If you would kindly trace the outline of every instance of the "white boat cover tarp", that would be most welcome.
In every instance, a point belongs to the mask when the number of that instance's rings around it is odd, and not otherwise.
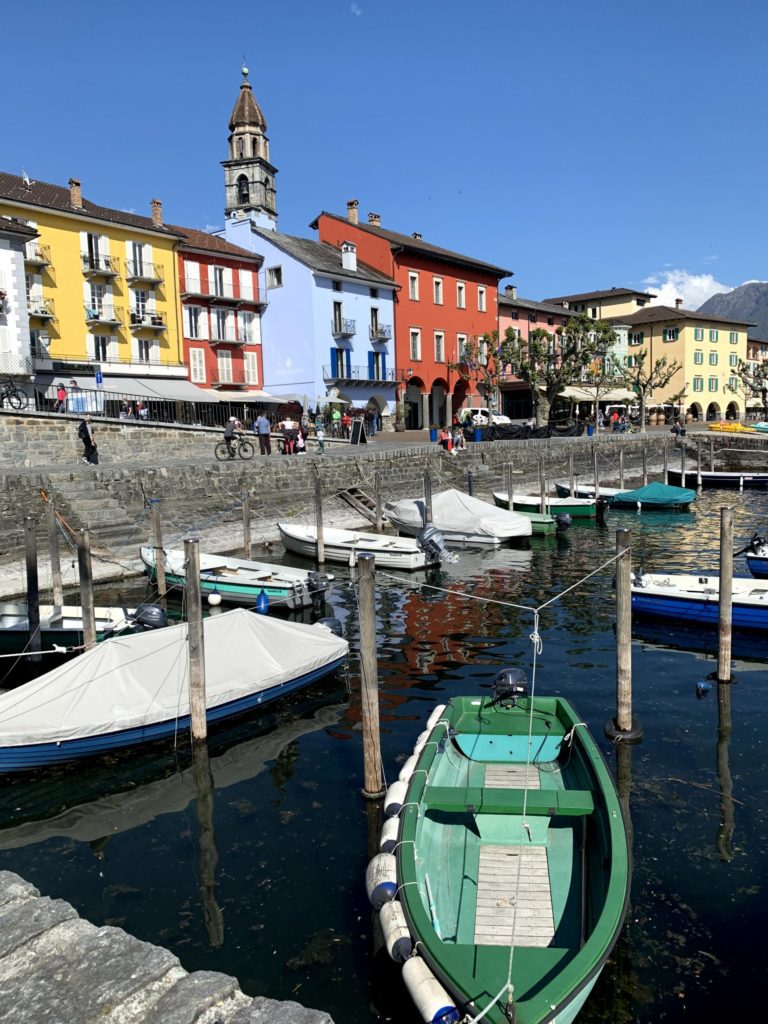
[[[449,489],[432,496],[432,525],[445,533],[477,534],[505,539],[532,535],[531,520],[518,513],[502,509],[454,489]],[[415,529],[420,529],[423,524],[422,510],[424,506],[424,499],[406,499],[396,503],[387,503],[386,508],[398,520]]]
[[[176,719],[189,713],[187,622],[144,633],[108,639],[62,666],[0,696],[0,747],[55,742],[99,735]],[[324,667],[347,655],[348,644],[325,628],[261,616],[244,609],[237,609],[204,619],[206,705],[209,709],[271,688]]]

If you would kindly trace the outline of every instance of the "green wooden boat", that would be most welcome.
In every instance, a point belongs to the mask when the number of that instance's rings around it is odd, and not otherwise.
[[[369,865],[368,889],[375,907],[379,901],[389,951],[404,962],[404,980],[425,1020],[449,1022],[480,1015],[487,1024],[572,1022],[591,991],[622,928],[629,898],[630,862],[625,824],[613,780],[594,740],[570,703],[560,697],[528,697],[517,670],[501,672],[491,696],[453,698],[424,736],[385,799],[385,812],[399,814],[398,832],[389,854],[382,834],[382,851]],[[402,918],[395,944],[388,926],[393,907]],[[384,877],[388,856],[396,875],[389,883]]]
[[[547,512],[553,516],[564,514],[569,515],[573,518],[596,518],[596,502],[594,498],[575,498],[547,495],[545,505]],[[512,500],[514,511],[524,514],[528,512],[539,512],[541,505],[541,497],[536,495],[519,495],[515,493]],[[509,508],[508,492],[493,493],[494,500],[498,507]]]
[[[552,515],[542,514],[537,511],[520,510],[514,509],[531,521],[532,535],[554,535],[557,531],[557,524],[555,519]]]

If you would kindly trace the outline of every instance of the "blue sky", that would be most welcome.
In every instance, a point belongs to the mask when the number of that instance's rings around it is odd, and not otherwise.
[[[167,221],[203,228],[221,225],[228,116],[237,95],[243,53],[268,124],[272,160],[276,166],[281,231],[311,236],[307,225],[322,208],[344,214],[346,199],[359,198],[361,215],[379,211],[384,225],[513,269],[520,294],[531,298],[620,285],[642,288],[657,280],[695,307],[712,291],[765,277],[766,60],[768,12],[758,0],[652,0],[643,4],[589,0],[476,0],[290,0],[220,5],[195,1],[145,4],[39,0],[3,5],[4,57],[0,71],[4,103],[0,169],[63,185],[72,174],[82,180],[84,195],[95,202],[148,214],[150,197],[162,197]]]

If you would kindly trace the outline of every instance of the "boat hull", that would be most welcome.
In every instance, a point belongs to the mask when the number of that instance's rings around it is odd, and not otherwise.
[[[746,560],[747,566],[753,577],[760,579],[768,579],[768,556],[747,555]]]
[[[383,535],[372,540],[363,535],[358,538],[339,543],[333,541],[334,532],[329,532],[324,542],[325,560],[337,563],[356,565],[359,554],[372,552],[377,567],[413,571],[424,569],[434,560],[428,558],[425,552],[415,547],[408,548],[402,543],[398,546],[397,542],[400,538],[387,538]],[[279,522],[278,527],[284,547],[291,552],[313,560],[317,559],[317,539],[311,535],[303,537],[284,528]],[[354,531],[342,531],[349,534],[354,539]],[[386,543],[388,539],[392,546],[387,550]]]
[[[670,483],[680,486],[696,488],[699,480],[703,488],[734,488],[740,490],[746,488],[768,488],[768,473],[760,473],[717,471],[702,471],[700,476],[695,467],[685,471],[683,483],[683,475],[680,469],[668,469],[668,479]]]
[[[651,575],[634,581],[631,587],[632,611],[638,615],[667,621],[671,624],[691,623],[711,628],[717,627],[719,620],[719,581],[718,577],[655,576]],[[768,626],[768,588],[747,578],[735,578],[733,582],[732,611],[732,623],[734,628],[748,630],[766,630]]]
[[[82,645],[84,637],[83,631],[82,612],[79,606],[63,606],[57,616],[52,606],[40,605],[40,628],[41,648],[46,651],[55,645],[70,648]],[[29,642],[27,607],[25,603],[0,603],[0,650],[4,653],[26,652]],[[129,619],[134,609],[98,607],[94,608],[97,643],[118,631],[123,634],[132,633],[135,628]]]
[[[596,518],[596,502],[590,501],[576,502],[561,498],[548,498],[545,504],[545,515],[552,520],[559,515],[569,515],[573,518]],[[539,515],[541,506],[540,499],[530,500],[520,499],[513,497],[513,511],[529,517]],[[493,492],[494,503],[499,507],[505,509],[509,508],[508,495],[504,492]],[[536,530],[534,525],[533,532],[541,532]],[[535,523],[534,518],[531,523]]]

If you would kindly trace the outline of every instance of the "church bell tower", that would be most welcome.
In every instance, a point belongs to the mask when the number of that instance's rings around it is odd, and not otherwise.
[[[248,219],[258,227],[277,230],[277,219],[275,178],[278,170],[269,162],[269,141],[266,135],[266,120],[254,96],[248,79],[249,69],[243,65],[240,92],[229,121],[229,159],[222,161],[225,177],[226,205],[225,214],[227,221]]]

